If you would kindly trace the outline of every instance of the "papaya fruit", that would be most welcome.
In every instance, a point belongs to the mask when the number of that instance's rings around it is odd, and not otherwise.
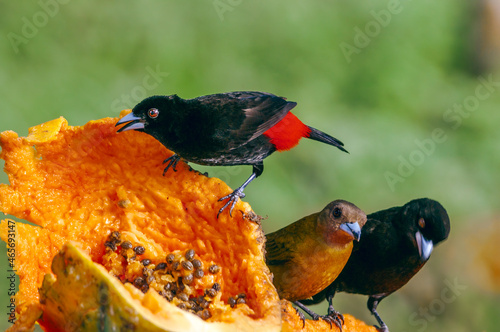
[[[170,171],[164,177],[162,161],[173,154],[153,138],[143,133],[131,131],[117,136],[115,128],[116,118],[106,118],[90,122],[82,126],[70,126],[62,117],[31,128],[27,137],[20,137],[12,131],[0,133],[1,155],[10,184],[0,184],[0,211],[28,221],[35,225],[5,220],[0,223],[0,238],[8,243],[9,234],[15,233],[15,253],[14,265],[20,280],[19,290],[15,297],[17,320],[10,331],[31,330],[36,322],[46,331],[136,330],[147,331],[280,331],[302,330],[302,322],[289,303],[279,299],[264,259],[265,238],[258,218],[247,202],[237,202],[232,217],[223,212],[217,220],[218,199],[232,191],[224,182],[192,170],[185,162],[178,163],[176,172]],[[344,331],[376,331],[347,315]],[[312,331],[331,330],[327,322],[306,320],[306,328]]]

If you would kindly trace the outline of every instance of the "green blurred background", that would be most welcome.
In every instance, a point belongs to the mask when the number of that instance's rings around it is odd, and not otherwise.
[[[184,98],[236,90],[259,90],[277,94],[299,103],[293,112],[305,122],[342,140],[351,154],[345,154],[325,145],[304,139],[296,149],[266,159],[264,175],[246,189],[246,199],[257,213],[269,217],[262,223],[266,232],[274,231],[305,215],[321,210],[331,200],[342,198],[352,201],[368,213],[404,203],[419,196],[439,200],[449,212],[452,223],[451,237],[435,250],[429,263],[408,285],[381,303],[378,311],[393,331],[497,331],[500,324],[499,246],[492,234],[499,233],[500,142],[500,73],[497,66],[500,38],[498,1],[332,1],[327,2],[218,0],[212,1],[117,1],[0,1],[0,80],[2,95],[0,99],[0,131],[13,130],[26,136],[28,128],[62,115],[73,125],[81,125],[93,119],[118,116],[120,110],[132,107],[144,97],[155,94],[177,94]],[[365,308],[366,297],[338,293],[334,302],[336,309],[351,313],[371,324],[376,323]],[[207,168],[192,166],[219,177],[235,188],[249,176],[251,167]],[[0,259],[0,329],[10,326],[3,312],[8,304],[5,250],[2,245]],[[445,138],[439,141],[431,141],[436,128],[441,129]],[[444,301],[442,294],[450,291],[457,296],[451,301]],[[2,173],[0,181],[8,184],[8,178]]]

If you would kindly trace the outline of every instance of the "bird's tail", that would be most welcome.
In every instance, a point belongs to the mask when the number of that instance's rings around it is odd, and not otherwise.
[[[309,136],[307,138],[325,143],[334,146],[343,151],[348,153],[348,151],[342,147],[345,145],[339,140],[321,131],[309,126],[310,132],[309,131]]]

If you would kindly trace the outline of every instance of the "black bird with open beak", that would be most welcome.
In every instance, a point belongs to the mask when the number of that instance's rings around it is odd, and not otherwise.
[[[145,99],[135,106],[131,113],[119,120],[116,125],[123,125],[118,131],[138,130],[151,135],[175,154],[164,161],[167,165],[164,174],[171,168],[175,171],[177,163],[181,158],[186,161],[211,166],[252,165],[253,169],[252,175],[239,187],[219,201],[228,200],[219,211],[218,216],[226,207],[230,206],[230,215],[238,198],[245,197],[244,190],[249,183],[263,173],[263,160],[275,151],[286,151],[296,146],[301,138],[307,138],[328,144],[346,152],[341,141],[321,131],[302,123],[291,111],[298,104],[269,93],[250,91],[238,91],[211,95],[185,100],[176,95],[164,96],[153,96]]]

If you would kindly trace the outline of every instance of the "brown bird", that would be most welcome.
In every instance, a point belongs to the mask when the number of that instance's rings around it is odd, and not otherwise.
[[[336,279],[349,259],[353,246],[354,238],[359,241],[362,227],[366,222],[367,218],[364,212],[352,203],[342,200],[335,200],[327,205],[322,211],[305,217],[288,226],[267,235],[266,250],[266,262],[274,276],[274,283],[281,298],[291,301],[314,319],[323,319],[331,324],[335,323],[340,329],[343,323],[341,314],[320,316],[298,301],[308,299],[325,289]],[[303,315],[297,311],[303,320]]]

